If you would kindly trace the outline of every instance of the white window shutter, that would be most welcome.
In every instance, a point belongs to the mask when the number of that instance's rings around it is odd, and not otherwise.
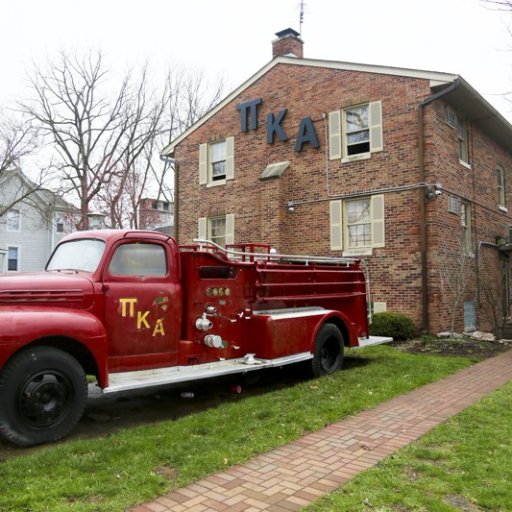
[[[328,114],[329,143],[329,160],[340,159],[342,156],[341,126],[341,115],[340,111],[333,111]]]
[[[330,242],[331,250],[343,250],[343,236],[342,213],[342,200],[335,200],[330,202]]]
[[[206,239],[208,238],[207,227],[207,219],[206,217],[202,217],[198,219],[198,238],[202,239]]]
[[[371,102],[369,105],[369,118],[370,140],[370,152],[377,152],[383,150],[383,142],[382,119],[382,104],[381,100],[376,102]]]
[[[199,184],[202,185],[207,184],[208,168],[208,144],[200,144],[199,149]]]
[[[226,217],[226,244],[234,244],[235,237],[234,236],[234,214],[227,214]]]
[[[384,199],[384,195],[375,195],[371,197],[371,209],[372,231],[372,247],[376,248],[385,246],[385,222]]]
[[[227,137],[226,140],[226,180],[234,179],[234,137]]]

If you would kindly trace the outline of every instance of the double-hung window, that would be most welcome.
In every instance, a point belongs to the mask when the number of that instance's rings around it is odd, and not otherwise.
[[[212,186],[225,184],[227,180],[234,179],[234,137],[229,137],[224,140],[217,141],[206,144],[201,144],[199,148],[199,183],[203,185]]]
[[[211,180],[213,182],[226,179],[226,141],[216,142],[217,143],[210,144],[209,148],[210,154],[210,162]]]
[[[7,212],[6,218],[7,216],[7,231],[15,232],[19,232],[20,230],[21,219],[20,215],[20,211],[15,209],[12,209]]]
[[[358,107],[350,108],[345,110],[345,129],[346,137],[345,141],[346,147],[346,152],[348,156],[370,152],[369,122],[368,115],[368,105],[364,105]]]
[[[19,269],[19,248],[17,247],[8,247],[8,259],[7,264],[8,262],[7,269],[9,271],[18,271]]]
[[[459,117],[458,120],[457,132],[458,138],[458,144],[459,160],[465,164],[469,164],[469,156],[468,133],[468,128],[467,124],[465,120]]]
[[[503,168],[498,168],[497,171],[497,176],[498,198],[498,206],[503,209],[506,208],[505,199],[505,181],[504,172]]]
[[[370,209],[370,198],[366,198],[364,199],[347,201],[345,207],[347,220],[346,224],[347,238],[347,244],[348,248],[353,249],[361,247],[371,247],[372,241],[372,235]]]
[[[382,115],[382,101],[378,101],[349,107],[338,111],[330,112],[328,116],[329,140],[329,158],[345,161],[357,160],[363,158],[370,158],[371,154],[383,150]]]
[[[207,239],[215,243],[220,246],[223,246],[234,243],[234,214],[227,214],[223,215],[208,217],[203,217],[199,219],[198,226],[199,239]]]
[[[461,220],[462,232],[462,241],[463,247],[467,254],[472,253],[472,248],[471,225],[471,211],[469,203],[463,201],[461,204],[460,216]]]
[[[342,250],[347,254],[370,254],[373,248],[385,247],[385,241],[384,195],[379,195],[343,200],[334,200],[330,202],[331,250]]]

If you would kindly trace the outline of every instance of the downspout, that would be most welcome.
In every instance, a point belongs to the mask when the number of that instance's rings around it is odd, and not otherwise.
[[[160,160],[169,163],[174,164],[174,188],[173,195],[174,193],[173,204],[174,230],[173,237],[178,243],[178,210],[179,212],[178,203],[178,168],[179,170],[178,162],[174,158],[166,156],[160,155]]]
[[[178,181],[179,164],[175,159],[174,164],[174,238],[178,244],[179,236],[178,226],[179,198],[178,187],[179,179]]]
[[[429,325],[429,313],[428,309],[429,305],[428,286],[428,269],[427,250],[428,236],[426,210],[426,203],[427,199],[422,188],[420,192],[420,243],[421,265],[422,312],[422,332],[427,332]],[[452,84],[446,88],[418,103],[418,151],[419,181],[423,183],[426,181],[425,174],[425,160],[424,121],[424,107],[438,99],[455,90],[460,84],[459,78],[456,78]]]

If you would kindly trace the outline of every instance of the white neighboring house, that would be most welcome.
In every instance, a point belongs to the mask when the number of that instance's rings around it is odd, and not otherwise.
[[[76,208],[49,190],[45,189],[36,190],[26,198],[16,202],[21,197],[29,190],[37,189],[36,185],[18,169],[9,171],[4,171],[0,177],[0,214],[8,205],[12,205],[0,218],[0,272],[39,271],[43,269],[56,243],[64,236],[74,230],[73,218],[76,214]]]

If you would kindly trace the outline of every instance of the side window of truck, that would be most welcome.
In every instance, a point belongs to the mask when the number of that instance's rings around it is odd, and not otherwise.
[[[161,245],[146,243],[131,243],[121,245],[116,249],[109,266],[109,273],[114,276],[165,276],[167,272],[166,254],[164,249]]]

